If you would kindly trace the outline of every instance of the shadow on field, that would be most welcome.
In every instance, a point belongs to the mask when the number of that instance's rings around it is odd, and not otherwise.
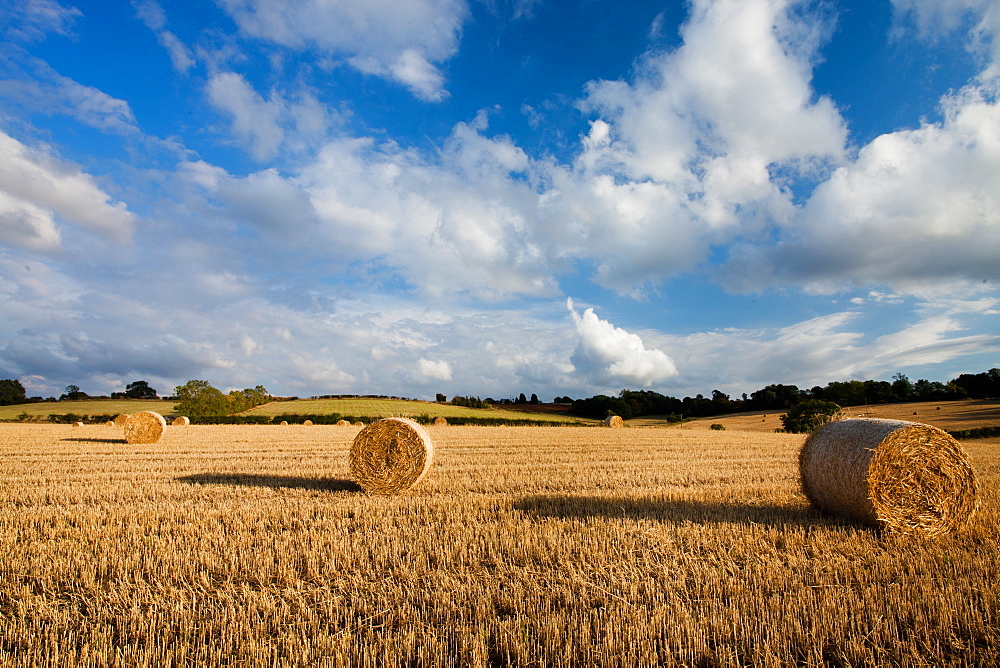
[[[758,524],[781,527],[806,527],[818,525],[833,526],[855,526],[839,518],[829,516],[809,507],[798,508],[768,504],[752,504],[672,500],[654,496],[634,498],[557,495],[537,495],[523,498],[513,504],[514,509],[539,517],[549,517],[567,519],[592,518],[617,518],[681,523],[712,524],[719,523]]]
[[[176,481],[194,484],[240,485],[251,487],[290,488],[313,490],[361,492],[362,488],[354,481],[334,478],[319,478],[241,473],[201,473],[175,478]]]
[[[98,443],[103,443],[126,444],[126,440],[123,438],[118,439],[104,438],[64,438],[60,441],[69,442]]]

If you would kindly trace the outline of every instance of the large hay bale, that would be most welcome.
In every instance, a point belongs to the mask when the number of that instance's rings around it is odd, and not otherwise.
[[[604,423],[605,427],[617,428],[621,428],[625,426],[623,418],[617,415],[612,415],[605,418]]]
[[[166,427],[166,422],[162,415],[152,411],[141,411],[135,414],[130,415],[124,426],[126,442],[130,444],[147,444],[156,443],[161,437]]]
[[[414,421],[406,418],[385,418],[374,422],[360,431],[354,440],[350,452],[350,469],[352,477],[366,491],[373,494],[390,494],[404,491],[412,487],[425,477],[431,467],[433,452],[432,442],[426,431]]]
[[[935,535],[959,529],[971,519],[978,507],[978,486],[972,467],[958,442],[947,433],[931,425],[895,420],[863,418],[834,421],[812,433],[802,447],[799,460],[802,489],[815,506],[834,514],[846,516],[896,532]]]
[[[190,419],[186,416],[180,416],[176,418],[171,422],[172,426],[190,426]]]
[[[433,422],[434,426],[447,426],[448,422],[446,418],[442,416],[438,416],[440,417],[435,418]]]
[[[116,416],[113,421],[116,426],[120,427],[124,427],[130,416],[130,414],[121,414]]]

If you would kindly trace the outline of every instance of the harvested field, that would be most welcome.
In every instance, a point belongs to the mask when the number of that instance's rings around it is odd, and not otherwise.
[[[265,664],[356,665],[991,665],[1000,653],[999,438],[963,442],[982,484],[983,506],[968,529],[933,540],[906,540],[814,511],[799,489],[797,455],[805,436],[705,430],[466,427],[427,428],[435,446],[435,466],[418,487],[398,496],[368,496],[349,480],[348,454],[358,426],[196,426],[167,430],[157,444],[127,446],[119,429],[102,426],[3,424],[0,435],[0,663],[7,665]]]

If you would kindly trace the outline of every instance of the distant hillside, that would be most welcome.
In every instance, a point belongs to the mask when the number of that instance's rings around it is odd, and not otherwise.
[[[512,410],[510,406],[506,408],[479,409],[454,406],[448,404],[413,400],[369,398],[337,398],[333,399],[305,399],[271,402],[242,413],[244,415],[259,415],[273,417],[284,415],[323,415],[336,414],[369,419],[385,417],[415,417],[426,415],[432,418],[443,417],[447,419],[458,418],[473,418],[511,420],[528,420],[570,424],[592,424],[594,420],[545,412]]]
[[[155,411],[165,416],[174,414],[175,400],[143,400],[113,399],[105,400],[86,399],[82,400],[69,400],[0,406],[0,420],[17,420],[19,416],[26,413],[30,418],[45,419],[50,415],[74,414],[80,416],[103,415],[118,415],[124,413],[133,413],[145,410]]]

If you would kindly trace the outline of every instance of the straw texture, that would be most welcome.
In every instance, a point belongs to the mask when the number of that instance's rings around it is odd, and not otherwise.
[[[350,453],[350,469],[352,477],[366,491],[372,494],[392,494],[410,489],[426,476],[432,464],[433,450],[432,442],[426,431],[414,421],[406,418],[385,418],[377,421],[362,429],[354,439]]]
[[[957,530],[967,524],[978,508],[978,486],[973,469],[959,443],[947,433],[930,425],[903,421],[868,418],[835,421],[821,428],[808,437],[800,453],[799,463],[803,491],[815,506],[834,514],[845,516],[895,532],[937,535]]]
[[[447,426],[448,422],[446,418],[442,416],[438,416],[440,417],[435,418],[433,422],[434,426]]]
[[[131,414],[122,414],[115,417],[113,421],[115,425],[119,427],[123,427],[128,420]]]
[[[620,428],[624,427],[624,419],[617,415],[612,415],[605,418],[604,423],[606,427],[616,428]]]
[[[124,426],[126,442],[130,444],[150,444],[155,443],[161,438],[166,426],[166,422],[162,415],[152,411],[141,411],[135,414],[130,415]]]
[[[176,418],[171,422],[172,426],[190,426],[190,419],[185,416],[180,416]]]

